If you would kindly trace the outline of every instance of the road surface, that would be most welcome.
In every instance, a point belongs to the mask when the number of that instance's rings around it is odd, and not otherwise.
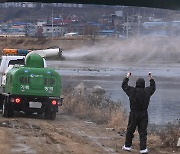
[[[74,117],[58,113],[55,121],[45,120],[41,116],[37,115],[33,115],[29,117],[25,117],[24,114],[15,114],[15,117],[11,118],[5,118],[0,115],[0,153],[5,154],[22,154],[26,153],[31,154],[72,154],[113,154],[117,153],[122,154],[127,154],[128,152],[121,150],[124,141],[125,127],[119,132],[117,132],[111,128],[107,128],[107,126],[103,125],[98,125],[92,122],[84,120],[80,120]],[[158,138],[154,136],[148,136],[148,144],[150,153],[160,153],[167,154],[170,152],[164,151],[160,148],[160,142]],[[133,151],[130,153],[135,154],[139,153],[139,143],[138,136],[136,133],[133,143]]]

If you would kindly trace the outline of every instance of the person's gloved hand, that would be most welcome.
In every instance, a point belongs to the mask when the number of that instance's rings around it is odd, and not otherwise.
[[[127,74],[127,78],[129,78],[131,76],[131,72],[128,72]]]
[[[148,74],[149,79],[152,79],[152,73],[150,71]]]

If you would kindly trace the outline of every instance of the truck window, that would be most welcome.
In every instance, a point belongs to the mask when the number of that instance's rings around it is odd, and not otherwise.
[[[8,66],[11,65],[19,64],[20,65],[25,65],[25,60],[23,59],[19,59],[15,60],[11,60],[9,61]]]

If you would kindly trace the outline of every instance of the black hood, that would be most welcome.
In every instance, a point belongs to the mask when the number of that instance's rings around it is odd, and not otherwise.
[[[136,87],[139,88],[145,88],[145,80],[142,78],[138,78],[136,82]]]

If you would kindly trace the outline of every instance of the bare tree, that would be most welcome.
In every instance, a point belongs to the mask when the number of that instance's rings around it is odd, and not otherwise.
[[[98,34],[99,28],[99,27],[92,25],[86,25],[85,28],[85,36],[86,34],[89,38],[90,39],[91,39],[93,44],[94,44]]]

